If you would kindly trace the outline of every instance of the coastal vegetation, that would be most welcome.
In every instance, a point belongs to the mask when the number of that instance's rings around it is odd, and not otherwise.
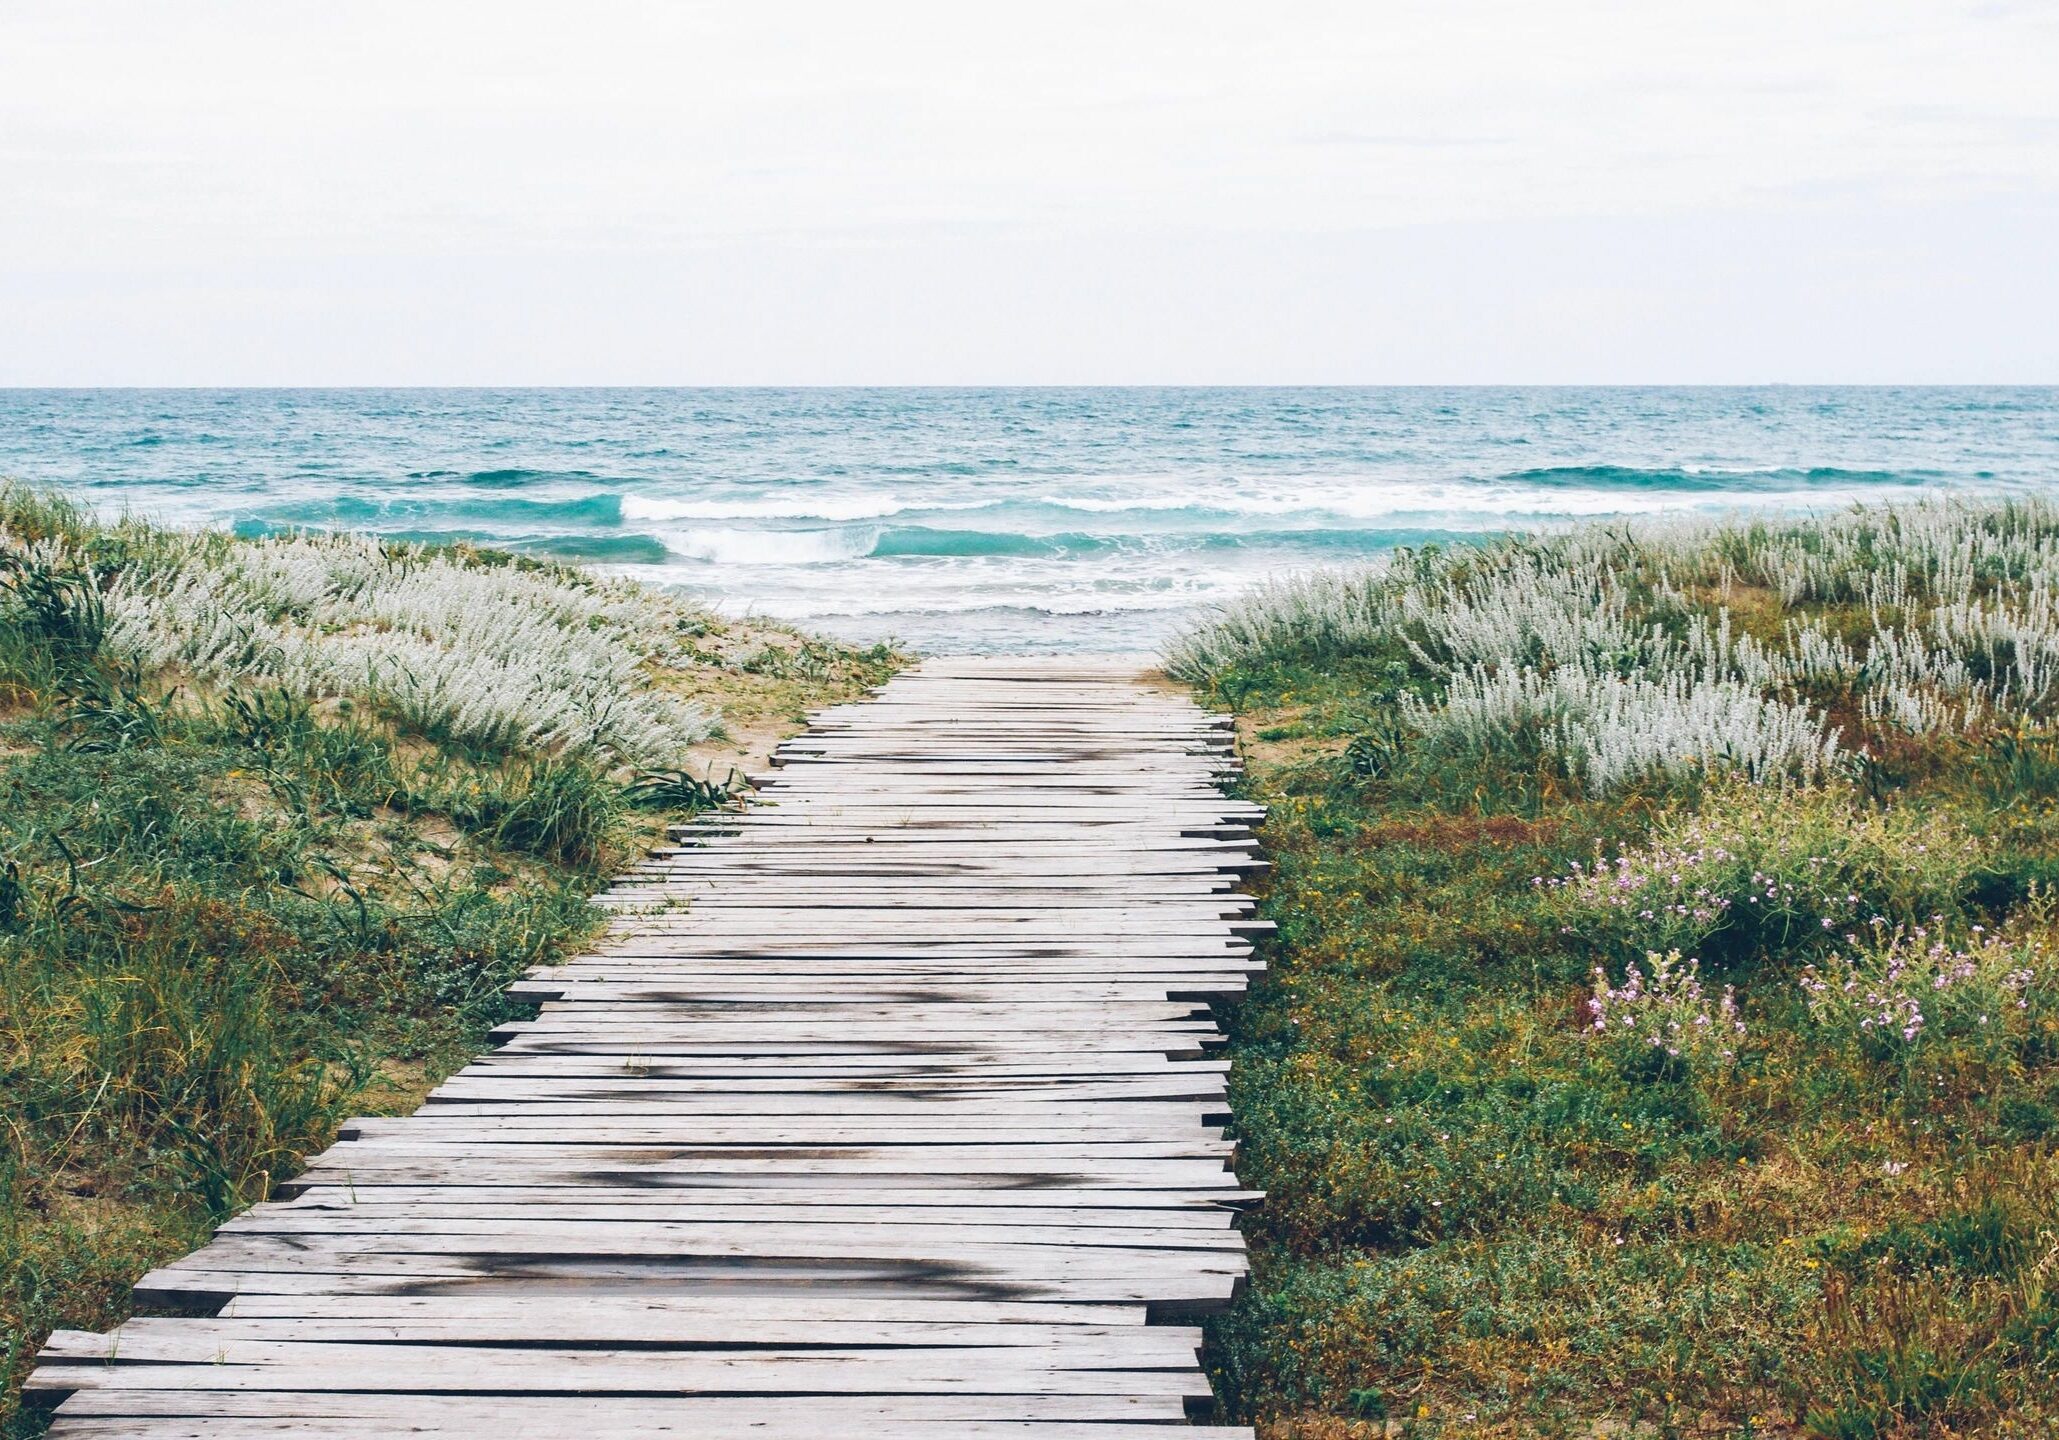
[[[513,1010],[501,992],[529,967],[575,948],[598,927],[588,896],[671,819],[728,797],[735,768],[812,707],[857,695],[898,663],[887,647],[858,652],[765,623],[727,621],[677,596],[495,551],[389,545],[352,536],[229,537],[99,521],[46,492],[0,487],[0,1382],[0,1435],[34,1434],[41,1421],[15,1409],[15,1386],[52,1326],[102,1329],[122,1317],[136,1275],[201,1243],[214,1224],[265,1194],[351,1115],[406,1112]]]
[[[1243,1180],[1269,1193],[1253,1220],[1254,1287],[1212,1334],[1224,1402],[1276,1440],[1379,1436],[1807,1436],[1830,1440],[2047,1434],[2059,1425],[2059,629],[2059,506],[2023,500],[1874,507],[1826,517],[1622,526],[1402,552],[1378,568],[1282,581],[1196,626],[1170,647],[1168,669],[1238,714],[1253,795],[1268,804],[1270,976],[1232,1016],[1233,1098]]]

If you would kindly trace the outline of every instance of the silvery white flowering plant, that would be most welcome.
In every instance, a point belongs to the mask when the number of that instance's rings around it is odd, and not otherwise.
[[[589,752],[610,763],[657,766],[681,763],[687,748],[714,733],[717,717],[708,707],[651,683],[647,666],[676,657],[705,614],[672,595],[556,565],[511,563],[345,535],[292,535],[237,541],[216,534],[154,536],[148,563],[132,567],[105,593],[109,649],[143,666],[177,669],[205,682],[256,680],[314,699],[342,697],[364,702],[423,733],[496,748]]]
[[[1932,501],[1778,520],[1593,524],[1486,544],[1400,552],[1391,563],[1347,571],[1317,571],[1257,588],[1177,635],[1165,654],[1170,673],[1198,681],[1238,663],[1351,655],[1405,659],[1425,688],[1402,707],[1408,725],[1426,745],[1538,755],[1597,795],[1647,779],[1733,775],[1813,781],[1848,768],[1852,746],[1827,715],[1856,713],[1876,733],[1944,734],[2047,713],[2059,699],[2059,503],[2037,498]],[[1728,603],[1739,587],[1774,595],[1788,608],[1810,601],[1864,607],[1858,626],[1828,627],[1820,617],[1790,617],[1779,637],[1741,633]]]

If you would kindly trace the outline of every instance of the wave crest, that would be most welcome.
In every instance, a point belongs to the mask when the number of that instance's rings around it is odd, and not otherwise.
[[[676,500],[629,493],[620,498],[620,514],[624,522],[682,520],[812,519],[835,522],[846,522],[885,518],[905,512],[909,507],[889,491],[870,496],[707,500]],[[956,508],[932,506],[922,508]]]

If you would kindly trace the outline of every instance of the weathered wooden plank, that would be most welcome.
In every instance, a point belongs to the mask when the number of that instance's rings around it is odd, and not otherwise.
[[[501,1398],[369,1393],[216,1392],[205,1396],[206,1414],[196,1421],[191,1391],[120,1390],[77,1394],[62,1407],[56,1435],[141,1436],[153,1440],[296,1436],[303,1440],[363,1440],[397,1434],[560,1440],[660,1436],[714,1440],[750,1436],[766,1440],[820,1440],[824,1436],[894,1437],[898,1440],[1150,1440],[1184,1417],[1180,1397],[1010,1396],[1004,1404],[982,1395],[781,1397],[775,1406],[757,1398],[614,1396],[607,1402],[605,1430],[597,1429],[594,1401],[580,1397],[525,1396],[517,1431]],[[1226,1430],[1214,1434],[1247,1440],[1251,1432]]]
[[[662,1059],[641,1056],[634,1066],[591,1057],[495,1052],[483,1056],[459,1076],[549,1075],[574,1074],[638,1080],[655,1078],[736,1080],[741,1091],[754,1079],[768,1082],[828,1078],[864,1082],[941,1080],[1015,1082],[1019,1080],[1078,1081],[1084,1077],[1107,1078],[1130,1076],[1178,1077],[1226,1074],[1229,1062],[1207,1059],[1172,1061],[1157,1053],[1082,1056],[1065,1054],[1009,1055],[967,1048],[957,1051],[942,1049],[903,1055],[859,1054],[836,1056],[758,1056]]]
[[[939,1213],[978,1218],[978,1223],[1003,1223],[1014,1214],[1073,1214],[1121,1224],[1115,1217],[1133,1214],[1143,1224],[1226,1224],[1234,1210],[1260,1201],[1263,1193],[1227,1187],[1198,1193],[1177,1189],[953,1187],[906,1188],[795,1184],[677,1189],[595,1183],[558,1186],[509,1184],[380,1184],[356,1179],[350,1183],[306,1184],[292,1200],[273,1202],[294,1210],[301,1207],[414,1206],[456,1214],[479,1208],[535,1207],[530,1213],[589,1207],[611,1214],[663,1213],[743,1209],[770,1214],[803,1210],[886,1210],[911,1220],[935,1219]]]
[[[635,1219],[624,1216],[562,1217],[524,1214],[471,1217],[446,1214],[398,1215],[387,1209],[293,1211],[283,1207],[263,1207],[223,1225],[221,1234],[362,1242],[368,1237],[407,1237],[411,1254],[416,1242],[463,1237],[467,1251],[513,1241],[525,1246],[595,1246],[599,1253],[790,1254],[821,1253],[868,1254],[849,1245],[880,1245],[884,1253],[906,1254],[914,1246],[1035,1245],[1127,1250],[1244,1252],[1243,1236],[1227,1228],[1103,1226],[1084,1216],[1055,1218],[1043,1224],[924,1223],[913,1219],[884,1224],[839,1215],[766,1219],[740,1225],[732,1215],[708,1219]]]
[[[316,1158],[293,1185],[490,1184],[497,1175],[506,1183],[527,1185],[638,1184],[652,1190],[755,1188],[800,1175],[799,1183],[850,1188],[966,1188],[1161,1190],[1192,1194],[1239,1189],[1220,1158],[1146,1158],[1059,1153],[1054,1147],[1018,1147],[1014,1152],[989,1157],[936,1153],[940,1147],[905,1147],[895,1155],[827,1153],[820,1147],[792,1147],[786,1156],[774,1151],[681,1159],[655,1147],[621,1147],[612,1153],[598,1146],[567,1156],[564,1147],[524,1146],[521,1153],[445,1154],[434,1149],[418,1154],[362,1154]]]
[[[1197,983],[1232,984],[1249,979],[1244,972],[1169,973],[1142,978],[1078,974],[991,978],[946,973],[916,980],[870,982],[862,972],[846,977],[794,976],[776,973],[722,980],[681,972],[677,978],[653,978],[620,970],[560,971],[558,979],[517,982],[511,993],[583,1003],[656,1004],[719,1006],[809,1005],[842,1007],[870,1003],[977,1003],[986,1005],[1119,1002],[1164,1002],[1169,988]]]
[[[725,1331],[719,1322],[682,1323],[670,1316],[609,1316],[604,1324],[535,1310],[483,1321],[470,1316],[388,1322],[333,1318],[218,1320],[203,1332],[181,1320],[131,1320],[107,1335],[63,1330],[52,1335],[41,1358],[52,1364],[298,1364],[362,1360],[367,1346],[426,1345],[448,1346],[453,1357],[522,1347],[538,1358],[556,1350],[591,1357],[594,1351],[632,1350],[732,1363],[735,1371],[763,1370],[786,1359],[861,1360],[873,1355],[889,1367],[908,1369],[973,1360],[995,1362],[995,1352],[1024,1352],[1003,1362],[1019,1369],[1157,1370],[1191,1368],[1202,1340],[1199,1328],[1163,1326],[905,1325],[853,1322],[752,1323],[732,1314],[736,1327]]]
[[[697,1153],[790,1146],[876,1147],[891,1154],[905,1148],[991,1151],[997,1145],[1090,1154],[1227,1154],[1231,1145],[1210,1128],[1195,1125],[1193,1137],[1166,1138],[1159,1124],[1103,1121],[1090,1125],[1024,1125],[1018,1118],[959,1115],[903,1118],[890,1116],[762,1117],[657,1116],[644,1122],[616,1111],[568,1117],[554,1114],[445,1115],[439,1108],[408,1117],[354,1119],[344,1123],[342,1139],[384,1154],[430,1147],[457,1153],[470,1146],[677,1146],[684,1142]]]
[[[584,1296],[576,1307],[580,1323],[599,1325],[640,1323],[738,1327],[734,1334],[747,1335],[752,1325],[939,1325],[987,1330],[1082,1326],[1100,1329],[1145,1325],[1144,1307],[929,1298],[914,1294],[856,1297],[826,1290],[754,1296],[746,1308],[727,1298],[637,1294]],[[379,1321],[453,1321],[542,1325],[565,1310],[563,1296],[425,1295],[339,1295],[322,1307],[321,1315],[338,1324],[357,1317]],[[306,1307],[290,1296],[248,1295],[228,1303],[221,1313],[225,1319],[280,1319],[306,1316]]]
[[[806,1108],[825,1121],[914,1126],[899,1133],[958,1134],[971,1128],[988,1137],[1019,1122],[1050,1123],[1055,1119],[1033,1100],[995,1100],[980,1096],[950,1104],[921,1094],[880,1095],[846,1094],[817,1098],[800,1107],[791,1096],[760,1094],[741,1101],[708,1094],[641,1101],[633,1096],[565,1101],[530,1090],[511,1095],[467,1098],[435,1097],[423,1115],[473,1121],[479,1129],[498,1129],[500,1121],[548,1124],[553,1128],[642,1116],[664,1121],[673,1140],[688,1132],[699,1142],[716,1138],[701,1125],[738,1126],[766,1121],[811,1124],[792,1118],[797,1108]],[[1225,1096],[1180,1101],[1171,1111],[1154,1099],[1115,1106],[1130,1125],[1175,1128],[1220,1128]],[[1082,1107],[1078,1124],[1100,1125],[1100,1115]],[[377,1133],[352,1124],[352,1139]]]
[[[790,1415],[791,1399],[782,1399],[777,1410],[765,1406],[730,1421],[709,1421],[698,1409],[677,1419],[620,1419],[620,1399],[611,1397],[607,1406],[609,1440],[653,1440],[657,1437],[691,1436],[693,1440],[817,1440],[826,1433],[861,1440],[882,1435],[897,1440],[1155,1440],[1165,1440],[1163,1425],[993,1420],[910,1422],[891,1416],[880,1419]],[[508,1440],[507,1420],[482,1416],[446,1421],[438,1410],[415,1416],[400,1430],[381,1430],[361,1418],[215,1418],[219,1396],[209,1396],[206,1418],[85,1418],[65,1421],[55,1433],[61,1437],[124,1437],[129,1440],[371,1440],[372,1435],[403,1434],[434,1440]],[[583,1421],[571,1417],[543,1428],[525,1423],[519,1433],[527,1440],[593,1440],[594,1424],[591,1414]],[[1210,1432],[1250,1440],[1250,1429],[1228,1429]],[[524,1402],[525,1415],[535,1401]]]
[[[523,1189],[501,1199],[482,1186],[474,1199],[460,1201],[423,1189],[407,1200],[388,1199],[377,1186],[346,1191],[327,1186],[289,1201],[269,1203],[229,1222],[228,1228],[253,1232],[284,1233],[355,1230],[362,1234],[389,1222],[476,1226],[524,1221],[629,1224],[757,1225],[775,1223],[808,1225],[851,1224],[948,1230],[950,1239],[984,1230],[1037,1232],[1075,1226],[1097,1233],[1118,1230],[1145,1243],[1160,1230],[1227,1235],[1235,1215],[1224,1207],[1097,1207],[1088,1202],[1004,1207],[980,1205],[962,1194],[956,1208],[822,1194],[807,1203],[724,1203],[648,1197],[638,1204],[593,1196],[585,1186],[570,1192],[572,1198],[549,1199],[538,1189]]]
[[[916,1261],[817,1258],[744,1264],[733,1259],[657,1261],[642,1257],[541,1260],[399,1256],[372,1267],[329,1265],[312,1259],[266,1268],[204,1269],[167,1267],[147,1274],[134,1287],[138,1304],[213,1309],[236,1297],[259,1294],[300,1296],[458,1294],[471,1296],[556,1295],[569,1304],[590,1293],[723,1294],[740,1303],[761,1295],[833,1288],[846,1295],[892,1297],[912,1291],[933,1298],[1147,1305],[1154,1316],[1186,1319],[1218,1313],[1232,1302],[1243,1275],[1169,1266],[1152,1269],[1058,1271],[1030,1265],[986,1265],[966,1270],[941,1269]]]
[[[774,1352],[763,1359],[741,1352],[709,1357],[692,1351],[652,1353],[438,1346],[432,1359],[395,1346],[306,1345],[300,1357],[247,1364],[235,1359],[157,1363],[51,1362],[39,1364],[24,1386],[26,1392],[137,1389],[348,1391],[376,1389],[400,1393],[522,1395],[527,1393],[600,1395],[663,1392],[678,1395],[933,1394],[959,1392],[989,1395],[1068,1394],[1167,1395],[1206,1401],[1209,1386],[1198,1370],[1125,1370],[1028,1364],[1034,1347],[996,1348],[978,1352],[910,1352],[921,1359],[898,1360],[888,1351],[833,1357]]]

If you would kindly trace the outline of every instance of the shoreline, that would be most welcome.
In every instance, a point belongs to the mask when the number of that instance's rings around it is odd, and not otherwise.
[[[1929,490],[2049,490],[2059,477],[2059,390],[1694,392],[1662,388],[1618,392],[1142,391],[795,394],[469,392],[438,401],[417,395],[88,396],[42,405],[0,395],[0,464],[183,525],[407,532],[509,547],[553,546],[577,562],[663,561],[635,578],[688,584],[710,602],[858,635],[897,633],[927,649],[1152,644],[1192,606],[1205,607],[1281,571],[1357,562],[1384,548],[1574,523],[1591,514],[1734,505],[1835,508],[1856,497],[1914,498]]]

